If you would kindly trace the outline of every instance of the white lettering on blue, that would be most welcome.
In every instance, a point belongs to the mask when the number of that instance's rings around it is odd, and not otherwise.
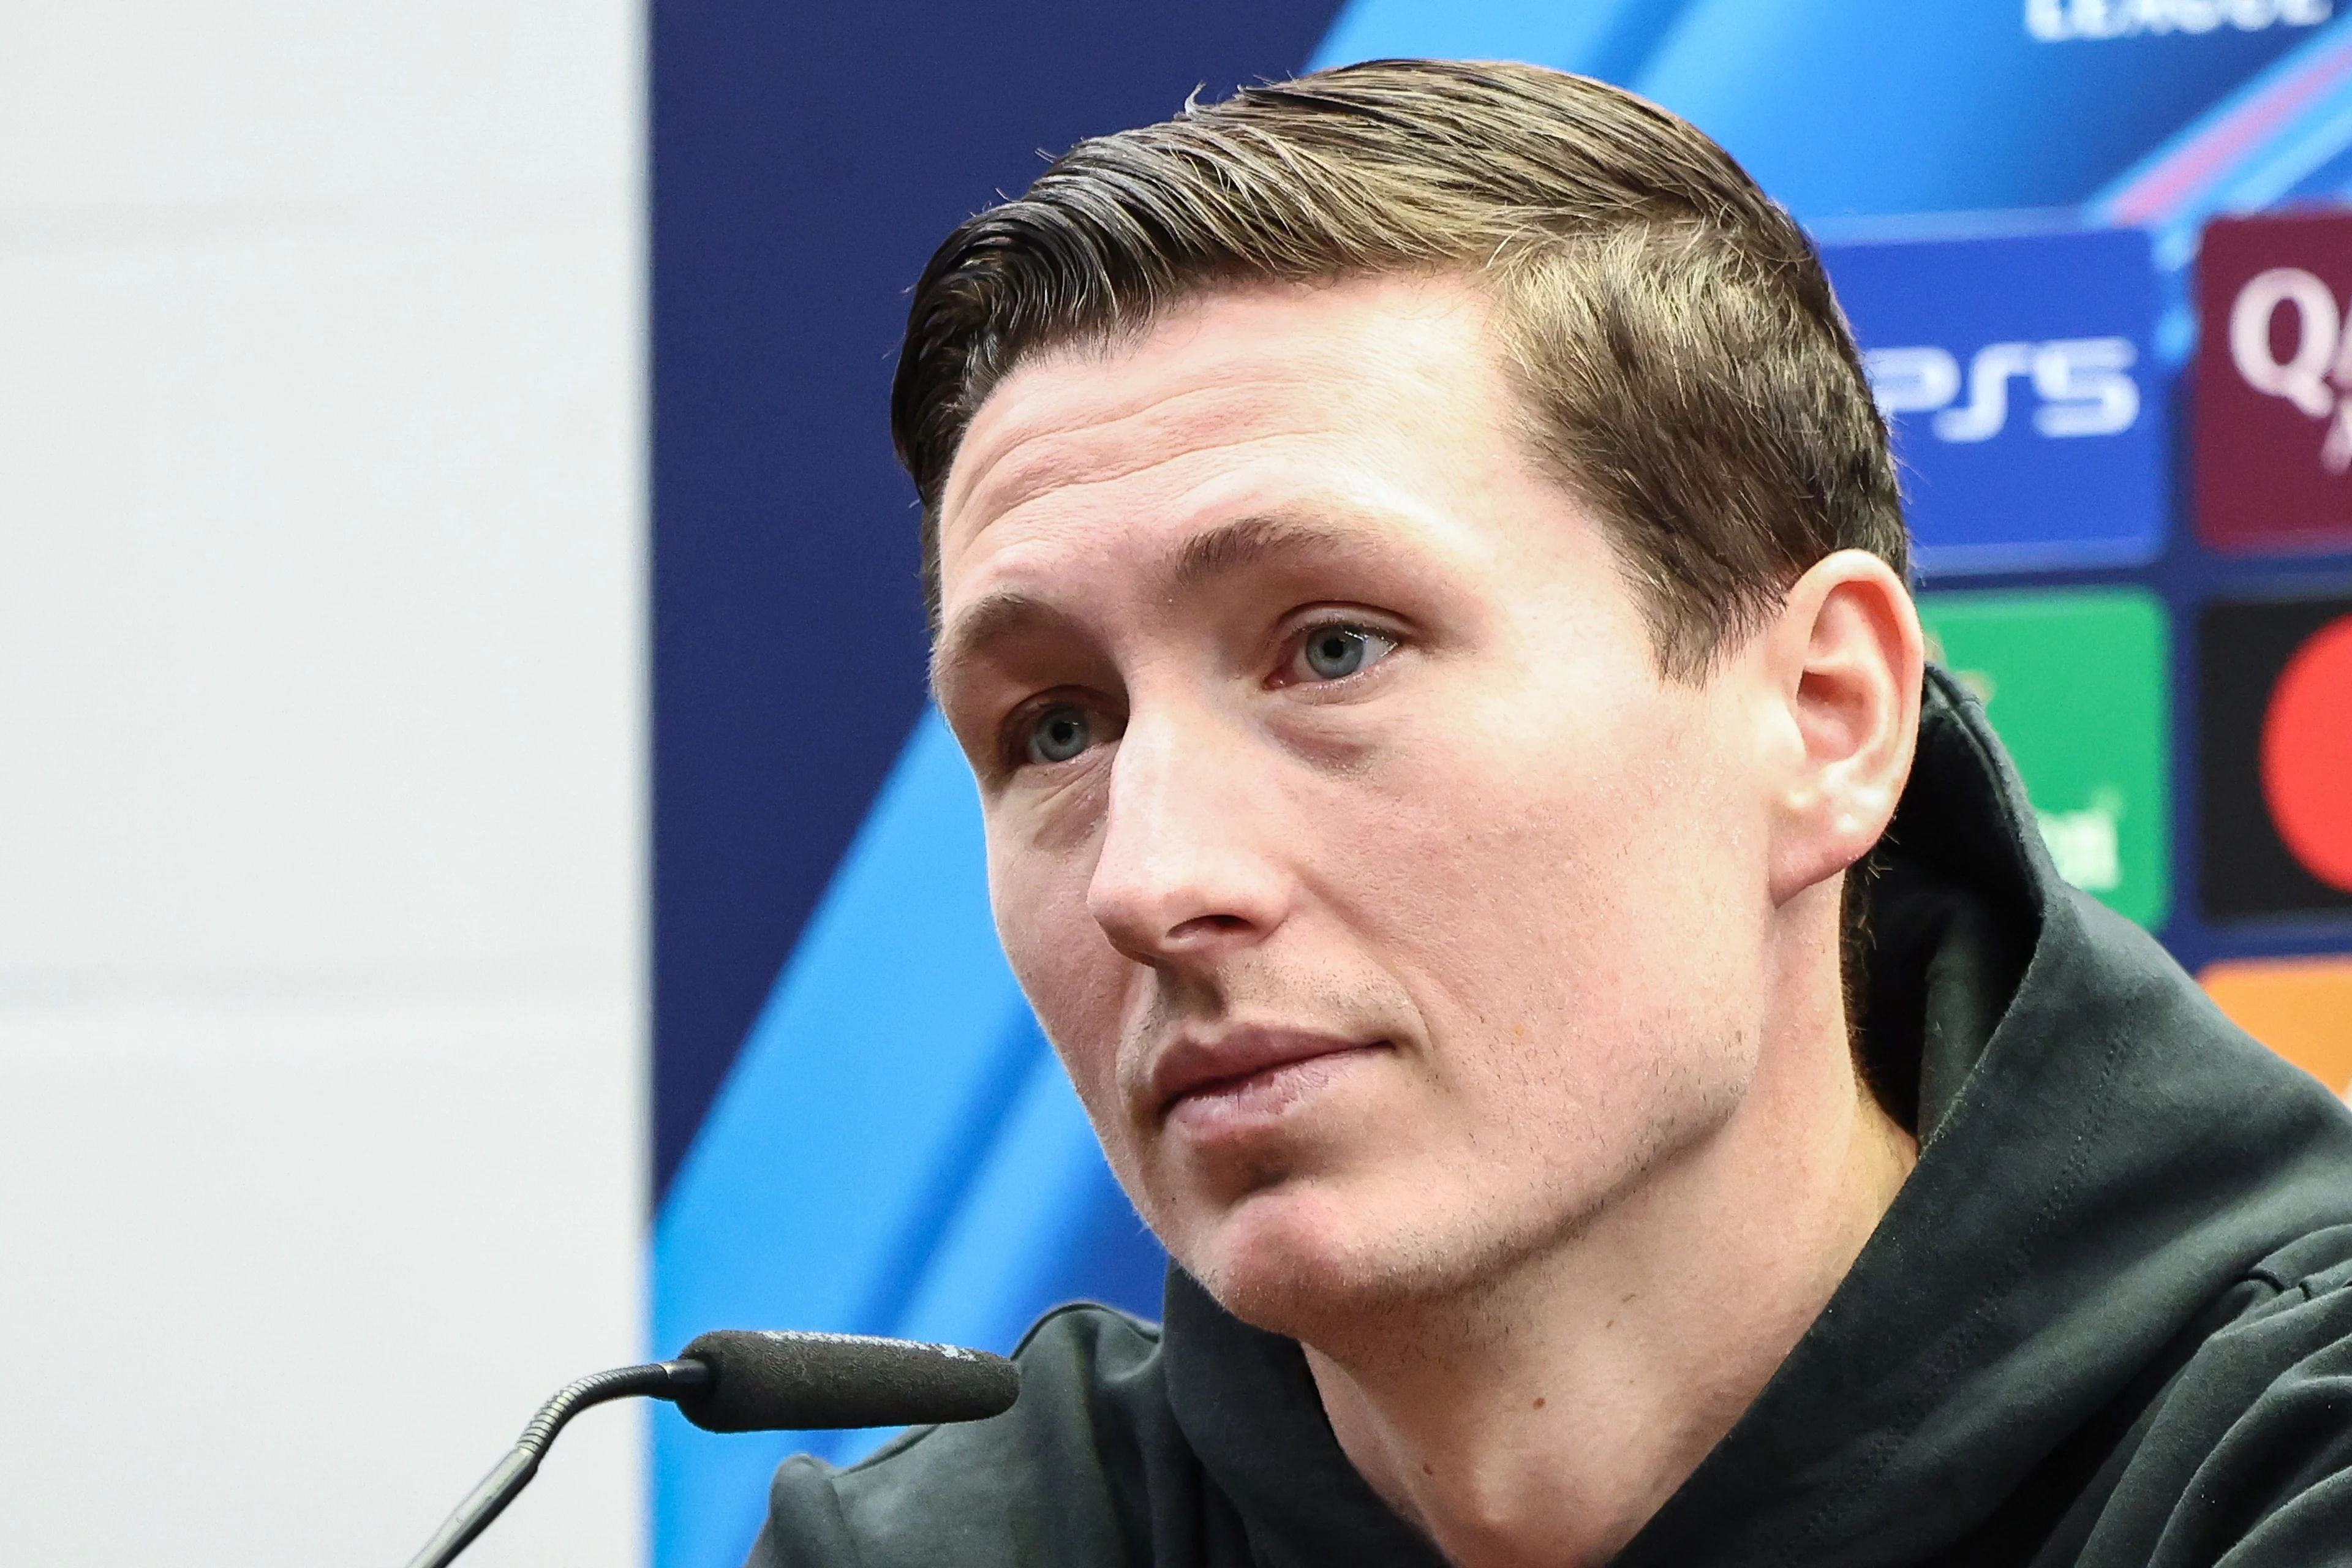
[[[2102,337],[2032,342],[2006,342],[1984,345],[1971,356],[1965,379],[1969,402],[1952,407],[1964,384],[1958,359],[1941,347],[1920,345],[1872,350],[1864,354],[1864,367],[1880,411],[1891,418],[1905,414],[1934,414],[1930,427],[1940,440],[1962,444],[1989,441],[2009,426],[2011,381],[2028,378],[2038,402],[2031,423],[2046,438],[2117,435],[2135,425],[2140,411],[2140,391],[2128,372],[2137,360],[2136,347],[2126,337]]]
[[[2261,31],[2274,26],[2308,27],[2328,21],[2333,14],[2332,0],[2025,0],[2023,15],[2026,32],[2034,39],[2047,43],[2168,34],[2200,35],[2227,26],[2242,32]]]
[[[1970,361],[1969,378],[1969,403],[1964,406],[1937,413],[1932,424],[1937,437],[1946,441],[1958,443],[1980,442],[2000,434],[2007,421],[2009,379],[2031,372],[2034,346],[2024,342],[2000,342],[1981,347]]]
[[[2127,373],[2136,360],[2136,348],[2128,338],[2108,337],[2050,342],[2039,345],[2034,353],[2031,376],[2041,403],[2033,416],[2034,428],[2047,437],[2103,437],[2126,431],[2137,421],[2140,401],[2138,388]]]
[[[1864,363],[1876,404],[1885,415],[1932,411],[1945,407],[1958,393],[1961,384],[1960,370],[1953,355],[1940,347],[1920,346],[1872,350],[1864,354]]]

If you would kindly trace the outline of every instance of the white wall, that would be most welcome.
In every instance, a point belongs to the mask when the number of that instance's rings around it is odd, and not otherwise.
[[[638,1355],[643,1186],[640,23],[624,0],[24,0],[0,9],[0,1559],[23,1564],[387,1565],[405,1559],[560,1382]],[[640,1555],[637,1424],[609,1409],[584,1416],[470,1563],[625,1564]]]

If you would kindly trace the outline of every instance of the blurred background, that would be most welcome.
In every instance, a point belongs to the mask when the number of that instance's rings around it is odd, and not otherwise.
[[[558,1383],[639,1353],[646,1195],[644,18],[624,0],[17,2],[0,6],[0,1352],[16,1370],[0,1399],[0,1559],[23,1564],[404,1563]],[[643,1527],[636,1429],[583,1420],[530,1501],[478,1549],[484,1563],[633,1563]]]
[[[1161,1260],[1110,1180],[989,931],[970,784],[925,701],[912,500],[890,457],[883,405],[908,286],[947,229],[1080,137],[1166,116],[1191,92],[1381,54],[1523,58],[1622,81],[1713,132],[1818,236],[1897,434],[1937,644],[2010,741],[2062,872],[2160,936],[2235,1016],[2340,1090],[2352,1088],[2352,25],[2328,0],[898,0],[856,8],[715,0],[23,5],[0,9],[0,1341],[23,1371],[0,1405],[0,1556],[50,1564],[401,1563],[560,1383],[731,1324],[908,1333],[1008,1348],[1042,1307],[1079,1294],[1154,1312]],[[740,1562],[782,1452],[858,1453],[871,1436],[711,1438],[661,1410],[587,1415],[469,1561],[714,1568]]]

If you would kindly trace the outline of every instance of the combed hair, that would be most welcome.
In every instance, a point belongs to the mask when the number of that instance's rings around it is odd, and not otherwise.
[[[916,286],[892,396],[893,437],[922,500],[925,592],[937,626],[940,511],[946,478],[972,416],[1007,373],[1043,350],[1139,333],[1173,305],[1221,288],[1394,273],[1466,275],[1493,300],[1500,353],[1519,394],[1530,450],[1601,520],[1647,617],[1660,669],[1679,680],[1701,679],[1719,652],[1746,637],[1811,564],[1843,547],[1870,551],[1907,577],[1907,546],[1886,435],[1817,252],[1801,228],[1724,151],[1686,122],[1629,92],[1587,79],[1522,64],[1387,60],[1335,68],[1184,108],[1174,120],[1086,141],[1052,163],[1024,195],[969,218],[941,246]]]

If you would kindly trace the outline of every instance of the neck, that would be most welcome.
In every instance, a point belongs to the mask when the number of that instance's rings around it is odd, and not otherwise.
[[[1421,1527],[1457,1568],[1601,1563],[1623,1546],[1733,1426],[1831,1298],[1916,1161],[1915,1142],[1881,1110],[1852,1068],[1833,973],[1800,1028],[1779,1030],[1741,1106],[1713,1135],[1651,1174],[1561,1245],[1476,1289],[1384,1317],[1373,1342],[1307,1350],[1322,1401],[1343,1451],[1391,1506]]]

